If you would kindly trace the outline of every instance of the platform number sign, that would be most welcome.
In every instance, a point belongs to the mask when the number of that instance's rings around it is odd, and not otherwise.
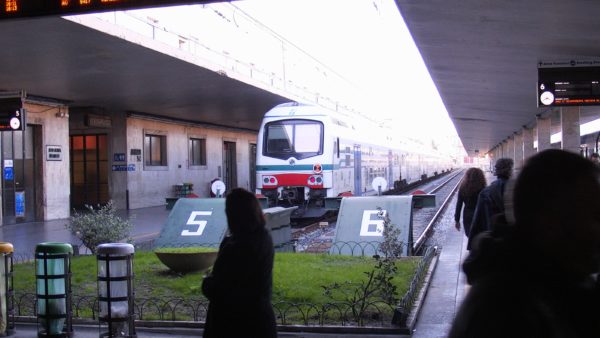
[[[363,213],[360,231],[360,236],[371,236],[382,237],[384,228],[384,221],[387,211],[385,210],[364,210]]]
[[[192,211],[187,221],[186,225],[193,225],[197,226],[196,231],[184,230],[181,232],[181,236],[201,236],[205,229],[208,222],[205,220],[197,219],[198,216],[211,216],[213,211]]]
[[[26,122],[25,119],[25,111],[23,108],[22,98],[18,97],[12,97],[10,98],[0,98],[0,131],[21,131],[25,129]]]

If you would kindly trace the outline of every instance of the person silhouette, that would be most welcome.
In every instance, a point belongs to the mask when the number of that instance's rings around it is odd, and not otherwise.
[[[466,172],[461,182],[457,195],[457,199],[455,211],[455,227],[459,232],[461,227],[460,220],[462,211],[463,225],[464,231],[466,236],[469,237],[470,229],[475,208],[478,200],[478,196],[482,189],[486,188],[486,180],[483,171],[478,168],[469,168]]]
[[[497,179],[481,191],[478,197],[468,237],[467,249],[471,249],[475,238],[478,234],[491,228],[491,221],[493,216],[504,212],[504,194],[505,186],[512,174],[513,164],[513,160],[509,158],[499,158],[495,164],[495,173]]]
[[[269,232],[265,227],[265,221],[262,210],[254,194],[240,188],[234,188],[226,196],[225,208],[230,236],[225,237],[220,245],[219,252],[211,273],[203,279],[202,292],[208,298],[209,303],[203,337],[234,338],[240,337],[257,338],[269,338],[277,336],[275,318],[271,302],[272,286],[272,273],[274,257],[273,243]]]
[[[594,276],[600,271],[600,169],[590,161],[574,153],[552,149],[539,153],[528,160],[517,178],[513,190],[507,189],[505,217],[496,217],[492,229],[481,234],[463,265],[468,281],[472,285],[460,307],[449,334],[449,338],[488,337],[535,337],[572,338],[596,336],[600,333],[600,292]]]

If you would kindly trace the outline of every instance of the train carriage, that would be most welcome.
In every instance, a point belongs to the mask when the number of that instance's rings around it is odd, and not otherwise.
[[[373,195],[378,192],[372,188],[372,181],[377,177],[385,178],[391,187],[395,180],[410,183],[443,171],[449,170],[451,166],[449,157],[445,157],[411,143],[406,140],[395,140],[390,130],[376,125],[367,119],[349,118],[321,107],[296,103],[286,103],[277,106],[266,113],[260,128],[257,145],[257,193],[266,197],[270,206],[299,206],[298,212],[305,217],[316,217],[326,212],[324,201],[327,197]]]

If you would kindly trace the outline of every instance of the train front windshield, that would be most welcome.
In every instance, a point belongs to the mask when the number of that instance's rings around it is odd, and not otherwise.
[[[297,159],[301,159],[319,155],[323,153],[323,124],[317,121],[303,120],[283,120],[269,123],[265,125],[263,155],[284,160],[293,157]]]

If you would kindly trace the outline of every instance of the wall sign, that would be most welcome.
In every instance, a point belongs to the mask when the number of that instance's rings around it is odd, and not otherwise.
[[[129,164],[127,165],[112,165],[112,171],[135,171],[136,169],[136,165],[134,164]]]
[[[97,115],[89,114],[86,117],[86,125],[90,127],[107,128],[111,128],[112,126],[112,121],[110,117]]]
[[[62,146],[58,145],[47,145],[46,148],[46,160],[49,161],[62,161]]]
[[[126,158],[126,157],[125,153],[114,153],[113,156],[113,161],[116,162],[125,162]]]
[[[14,174],[13,167],[4,167],[3,176],[5,181],[6,180],[13,180],[14,178]]]
[[[18,217],[25,217],[25,191],[19,191],[15,192],[15,216]]]

